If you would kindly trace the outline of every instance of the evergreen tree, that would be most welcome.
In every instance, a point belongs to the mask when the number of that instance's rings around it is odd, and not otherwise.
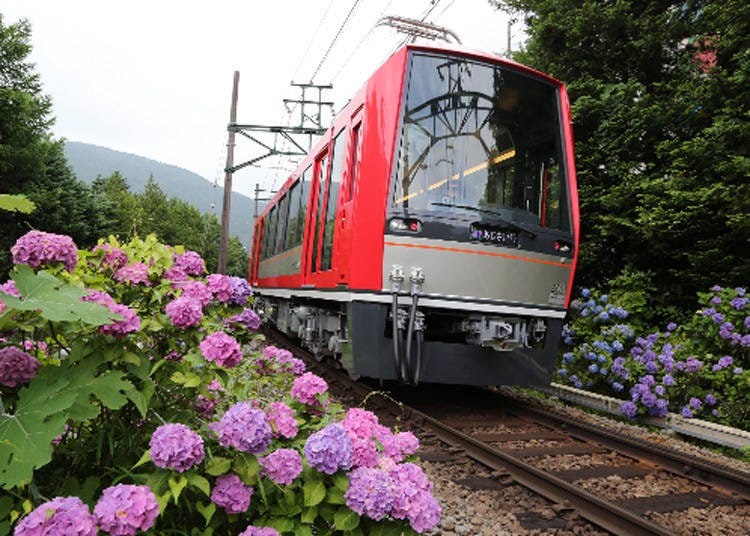
[[[728,286],[746,285],[750,267],[749,228],[750,124],[750,56],[750,5],[740,1],[715,2],[695,0],[672,1],[506,0],[494,4],[525,16],[529,38],[526,49],[513,58],[565,81],[571,95],[582,220],[582,245],[577,284],[601,287],[614,278],[652,282],[656,290],[651,303],[664,312],[671,306],[692,310],[696,293],[716,283]]]
[[[32,229],[69,234],[80,247],[90,246],[98,235],[101,219],[93,204],[89,189],[75,178],[65,160],[62,143],[53,140],[50,129],[53,122],[50,98],[42,93],[40,78],[29,61],[31,28],[26,19],[7,26],[0,13],[0,193],[25,194],[38,208],[30,214],[0,212],[0,275],[7,273],[11,266],[10,249],[18,237]]]

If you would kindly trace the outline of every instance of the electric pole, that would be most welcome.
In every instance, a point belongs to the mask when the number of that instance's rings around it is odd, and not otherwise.
[[[218,264],[217,273],[225,274],[227,265],[227,256],[229,229],[229,220],[231,204],[232,182],[233,165],[234,161],[235,131],[230,129],[228,134],[227,153],[225,172],[223,204],[222,212],[220,241],[218,255]],[[230,111],[230,124],[236,123],[237,107],[239,75],[239,71],[234,71],[232,97]]]

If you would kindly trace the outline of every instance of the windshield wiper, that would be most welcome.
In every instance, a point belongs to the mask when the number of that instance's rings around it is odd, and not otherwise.
[[[502,223],[516,230],[525,232],[529,234],[530,238],[536,238],[537,233],[525,225],[511,221],[504,217],[500,212],[489,209],[487,209],[466,205],[436,202],[431,202],[432,205],[439,206],[464,209],[476,212],[490,214],[497,217]]]

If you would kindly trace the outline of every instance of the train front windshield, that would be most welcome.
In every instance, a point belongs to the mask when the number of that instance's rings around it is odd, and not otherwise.
[[[456,57],[432,55],[414,52],[411,56],[405,98],[397,168],[392,193],[391,208],[406,214],[465,215],[469,213],[481,213],[484,219],[493,219],[493,214],[501,220],[571,232],[571,225],[558,88],[549,81],[508,67]]]

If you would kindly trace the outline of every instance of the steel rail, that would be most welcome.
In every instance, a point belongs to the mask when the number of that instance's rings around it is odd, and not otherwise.
[[[528,412],[536,417],[541,415],[550,423],[563,424],[568,433],[588,441],[595,441],[615,451],[657,464],[674,473],[686,478],[722,488],[737,494],[746,500],[750,500],[750,475],[738,471],[734,471],[700,459],[651,442],[645,442],[593,424],[582,422],[552,410],[536,407],[522,406],[518,401],[510,402],[517,411]]]

